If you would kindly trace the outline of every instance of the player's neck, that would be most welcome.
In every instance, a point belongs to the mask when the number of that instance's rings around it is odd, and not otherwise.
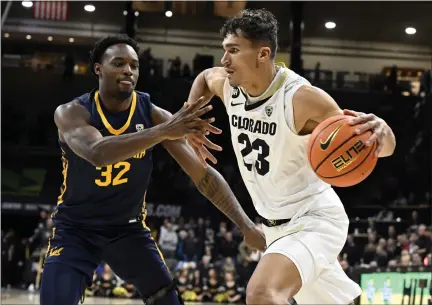
[[[111,112],[119,112],[127,110],[130,106],[132,101],[132,94],[128,97],[125,99],[120,99],[117,97],[107,94],[107,92],[101,88],[100,87],[99,92],[100,99],[106,109]]]
[[[241,86],[245,89],[249,96],[253,97],[257,97],[261,95],[266,91],[273,81],[277,73],[276,66],[273,64],[267,65],[261,68],[257,74],[256,72],[255,79],[248,84]]]

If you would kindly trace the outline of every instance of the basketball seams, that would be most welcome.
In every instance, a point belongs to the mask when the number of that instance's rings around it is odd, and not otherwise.
[[[317,166],[314,170],[315,174],[319,168],[333,153],[349,141],[353,138],[359,135],[355,134],[354,134],[340,144],[329,153],[327,155]],[[343,125],[342,129],[344,127]]]
[[[320,132],[314,137],[313,141],[310,146],[309,150],[308,155],[309,160],[312,160],[312,150],[314,146],[315,142],[319,137],[323,131],[324,131],[329,127],[335,123],[340,122],[340,121],[348,119],[347,117],[343,117],[335,121],[329,123],[324,127],[322,127]],[[315,172],[316,172],[315,168],[314,171]],[[319,125],[316,127],[317,128]],[[311,165],[312,167],[312,164]]]
[[[318,176],[325,179],[332,179],[336,178],[341,177],[355,170],[363,164],[368,158],[371,153],[376,147],[377,145],[375,141],[374,142],[372,146],[371,146],[369,151],[363,160],[353,168],[346,172],[337,176],[328,177],[320,175],[317,173]]]

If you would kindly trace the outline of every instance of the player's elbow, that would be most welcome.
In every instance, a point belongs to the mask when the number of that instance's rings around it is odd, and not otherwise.
[[[96,148],[91,148],[86,159],[94,166],[97,167],[102,167],[106,166],[110,164],[109,160],[107,160],[106,155],[100,148],[99,150],[96,146]]]

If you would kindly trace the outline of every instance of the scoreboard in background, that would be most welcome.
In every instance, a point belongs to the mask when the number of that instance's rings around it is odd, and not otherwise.
[[[362,294],[360,300],[360,305],[373,304],[386,304],[425,305],[432,304],[432,270],[422,270],[418,267],[416,271],[410,271],[406,270],[397,272],[382,272],[360,273],[360,285],[362,289]]]

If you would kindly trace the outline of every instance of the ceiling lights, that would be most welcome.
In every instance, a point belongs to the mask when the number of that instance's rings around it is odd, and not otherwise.
[[[165,16],[169,18],[172,17],[173,14],[172,11],[168,10],[165,12]]]
[[[31,8],[33,6],[33,2],[31,1],[22,1],[22,6],[26,7],[27,8]]]
[[[90,4],[84,6],[85,11],[90,12],[94,12],[95,10],[95,6]]]
[[[409,35],[412,35],[416,33],[416,29],[412,27],[408,27],[405,29],[405,33]]]
[[[74,42],[74,38],[69,38],[69,42],[72,43]]]
[[[334,29],[336,27],[336,23],[334,22],[330,21],[325,23],[325,27],[328,29]]]

